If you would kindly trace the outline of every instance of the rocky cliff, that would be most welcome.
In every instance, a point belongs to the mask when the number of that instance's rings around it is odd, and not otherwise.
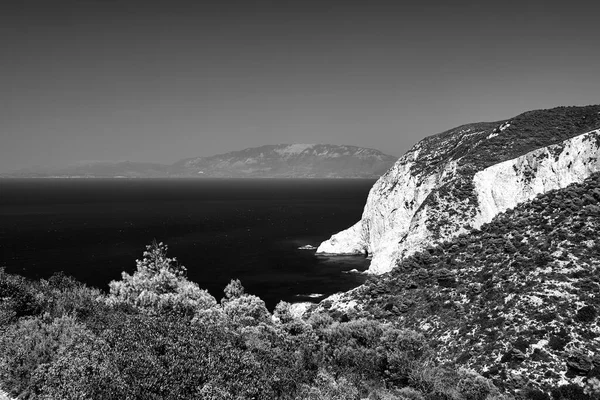
[[[389,321],[402,328],[415,330],[425,335],[439,362],[458,365],[477,371],[509,391],[530,387],[553,393],[553,399],[597,399],[593,396],[574,395],[600,377],[600,244],[597,240],[597,232],[600,225],[600,174],[596,173],[579,183],[545,193],[501,213],[477,229],[403,258],[392,271],[369,279],[366,283],[350,292],[333,296],[319,305],[334,315],[342,313],[351,318],[368,315],[372,318]]]
[[[391,270],[399,260],[432,244],[447,240],[490,221],[497,214],[533,198],[538,194],[582,181],[600,168],[600,106],[562,107],[549,110],[531,111],[505,121],[469,124],[427,138],[418,143],[402,157],[376,183],[370,191],[361,220],[352,227],[333,236],[319,246],[317,253],[342,254],[368,254],[373,256],[369,272],[382,273]]]

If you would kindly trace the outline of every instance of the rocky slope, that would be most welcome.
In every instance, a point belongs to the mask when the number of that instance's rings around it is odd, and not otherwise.
[[[383,153],[377,150],[352,146],[319,144],[285,144],[281,145],[270,145],[247,149],[214,156],[185,159],[170,165],[151,163],[121,162],[86,162],[63,168],[50,169],[37,167],[0,175],[4,177],[59,177],[104,178],[120,177],[129,178],[156,178],[167,177],[226,178],[377,178],[392,166],[397,158]]]
[[[426,335],[440,362],[471,368],[494,380],[497,385],[509,389],[532,387],[547,393],[554,392],[554,399],[575,399],[586,386],[595,385],[600,375],[600,246],[597,240],[600,227],[600,174],[594,174],[583,182],[549,192],[498,215],[490,222],[473,231],[404,258],[391,272],[371,277],[366,284],[352,291],[321,303],[321,307],[348,314],[367,315],[373,318],[392,321],[400,327],[414,329]]]
[[[427,138],[418,143],[375,183],[370,192],[361,220],[350,228],[335,235],[319,246],[317,253],[342,254],[368,254],[373,257],[369,271],[373,273],[381,273],[391,270],[397,261],[431,244],[452,238],[488,222],[498,213],[550,190],[564,187],[574,182],[579,182],[600,169],[600,106],[565,107],[527,112],[509,120],[490,123],[468,124]]]

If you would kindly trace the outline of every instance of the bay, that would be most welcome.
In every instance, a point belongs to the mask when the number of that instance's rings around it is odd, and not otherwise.
[[[17,273],[32,278],[47,278],[59,270],[89,285],[107,290],[110,280],[120,279],[122,270],[131,273],[135,270],[135,260],[141,257],[146,245],[155,240],[169,245],[169,255],[177,258],[188,270],[188,277],[219,299],[226,284],[233,278],[239,278],[248,292],[260,296],[271,309],[279,301],[317,301],[335,292],[348,290],[362,283],[365,276],[348,272],[353,269],[364,271],[370,262],[362,257],[318,257],[313,250],[303,250],[298,248],[307,245],[317,246],[322,241],[359,220],[368,192],[374,181],[361,179],[300,180],[172,179],[8,179],[0,181],[0,263],[9,273]]]

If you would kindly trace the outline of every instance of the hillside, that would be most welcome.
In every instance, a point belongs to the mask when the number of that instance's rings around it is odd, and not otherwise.
[[[397,260],[429,245],[449,239],[489,221],[497,214],[533,198],[538,194],[579,182],[600,169],[600,106],[582,107],[565,107],[527,112],[511,119],[492,123],[469,124],[423,139],[397,161],[395,165],[379,179],[370,191],[361,220],[353,226],[333,236],[319,247],[318,252],[332,254],[368,254],[373,257],[369,272],[382,273],[391,270]]]
[[[269,145],[208,157],[193,158],[180,161],[174,165],[174,174],[184,176],[227,177],[320,178],[372,178],[381,176],[398,158],[384,154],[377,150],[351,146],[343,146],[320,144],[284,144],[282,145]]]
[[[295,316],[293,306],[281,301],[271,313],[260,298],[247,293],[239,280],[232,280],[225,288],[220,302],[185,276],[186,268],[167,255],[167,246],[156,242],[147,247],[133,275],[123,272],[120,280],[111,282],[109,294],[89,287],[59,273],[46,280],[32,281],[0,271],[0,399],[6,393],[13,398],[36,400],[122,399],[213,400],[255,399],[260,400],[360,400],[364,399],[415,400],[451,399],[458,400],[511,400],[487,379],[470,370],[437,366],[432,352],[423,335],[385,322],[364,319],[339,321],[324,313],[314,313],[307,320]]]
[[[0,175],[0,177],[27,178],[60,177],[95,178],[164,178],[168,177],[221,178],[377,178],[387,171],[397,159],[376,150],[352,146],[319,144],[283,144],[281,145],[269,145],[207,157],[198,157],[181,160],[171,165],[152,163],[126,162],[84,162],[62,168],[46,168],[38,167],[25,169]]]
[[[380,276],[373,276],[365,285],[320,305],[332,311],[389,321],[402,328],[412,329],[425,334],[439,362],[471,368],[489,378],[498,386],[507,389],[533,387],[549,392],[561,385],[572,384],[584,386],[588,379],[600,376],[600,324],[598,318],[600,307],[600,246],[597,240],[600,223],[600,174],[595,174],[583,182],[546,193],[501,214],[482,227],[400,260],[393,270]]]

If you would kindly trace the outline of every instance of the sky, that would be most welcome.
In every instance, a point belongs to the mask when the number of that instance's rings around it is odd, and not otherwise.
[[[364,146],[399,156],[424,137],[470,122],[503,120],[533,109],[600,103],[600,1],[446,1],[341,1],[325,0],[283,1],[221,1],[9,0],[0,4],[0,172],[35,166],[61,166],[83,161],[134,161],[171,163],[186,157],[207,156],[268,144],[291,143],[322,143]]]

